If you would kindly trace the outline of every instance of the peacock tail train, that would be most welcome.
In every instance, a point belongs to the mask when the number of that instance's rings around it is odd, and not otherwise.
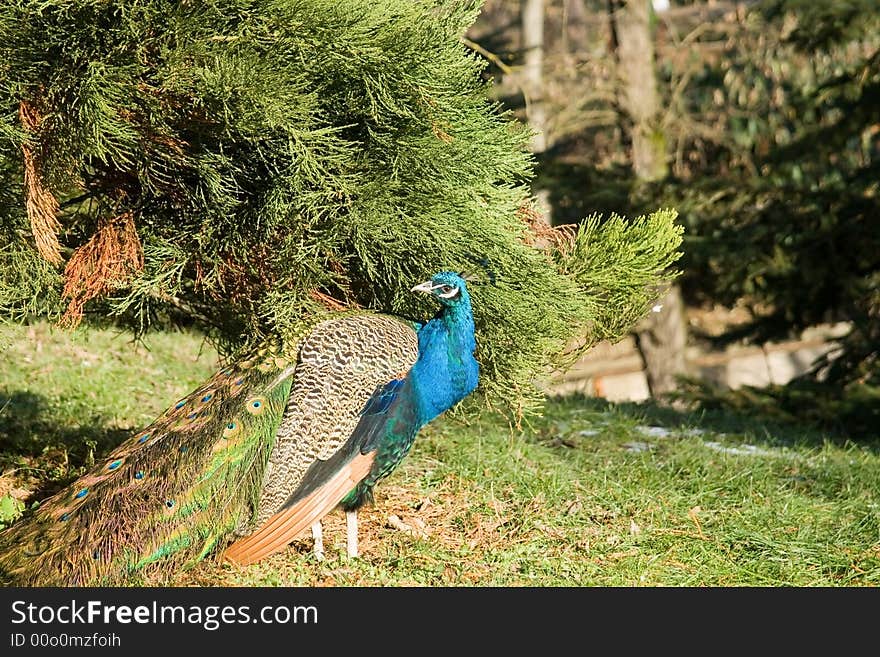
[[[167,409],[157,420],[125,441],[94,468],[65,489],[43,502],[31,517],[0,533],[0,575],[18,585],[64,584],[68,585],[120,584],[137,571],[147,573],[153,564],[195,562],[211,551],[218,541],[246,520],[250,509],[256,508],[262,475],[291,387],[291,375],[281,376],[289,362],[275,350],[267,349],[253,357],[221,370],[202,386]]]

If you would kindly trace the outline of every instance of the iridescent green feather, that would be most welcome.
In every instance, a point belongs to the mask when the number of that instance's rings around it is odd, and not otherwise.
[[[161,561],[163,568],[190,564],[207,555],[222,538],[251,521],[258,502],[266,464],[291,386],[292,367],[273,350],[267,349],[253,358],[220,371],[199,389],[170,407],[159,419],[120,445],[100,465],[51,498],[44,501],[34,513],[0,534],[0,577],[15,585],[110,585],[128,583],[135,575],[145,575]]]

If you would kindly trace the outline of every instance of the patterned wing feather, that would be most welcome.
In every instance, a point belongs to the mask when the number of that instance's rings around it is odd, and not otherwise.
[[[303,342],[294,376],[289,402],[280,425],[277,439],[266,469],[265,482],[257,516],[257,524],[262,524],[279,509],[299,487],[308,469],[316,462],[329,460],[350,437],[361,418],[361,412],[377,388],[405,375],[418,358],[418,337],[412,327],[390,316],[375,314],[354,314],[320,323]]]
[[[301,351],[290,398],[266,474],[267,479],[258,515],[259,530],[228,547],[224,555],[227,560],[242,564],[251,563],[286,546],[295,536],[331,510],[370,473],[375,457],[374,444],[379,425],[376,420],[390,407],[401,388],[403,379],[418,357],[418,338],[413,328],[392,318],[378,315],[357,315],[325,323],[309,336]]]

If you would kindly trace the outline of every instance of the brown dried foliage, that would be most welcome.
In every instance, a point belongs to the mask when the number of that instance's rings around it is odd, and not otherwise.
[[[196,284],[197,289],[204,289],[212,298],[222,301],[231,301],[233,304],[248,308],[264,291],[272,288],[276,277],[271,265],[272,255],[270,243],[250,243],[247,248],[247,259],[243,260],[236,253],[226,252],[221,255],[222,262],[216,275],[218,286],[209,288],[205,284],[206,278],[203,265],[198,265],[202,272],[198,276]]]
[[[341,311],[351,309],[358,306],[346,305],[345,303],[341,302],[329,295],[313,289],[309,294],[311,298],[317,301],[330,310],[335,311]]]
[[[144,266],[143,249],[137,234],[133,212],[127,211],[114,217],[99,220],[98,228],[89,240],[75,251],[65,267],[64,297],[70,300],[67,309],[60,322],[62,326],[76,327],[82,319],[85,304],[90,300],[103,296],[116,284],[126,281]]]
[[[447,131],[436,122],[432,124],[432,131],[433,135],[445,143],[450,143],[455,140]]]
[[[57,216],[59,209],[59,204],[56,198],[44,185],[40,172],[40,164],[38,155],[30,144],[22,143],[26,200],[26,209],[34,237],[37,250],[44,259],[53,264],[60,265],[63,261],[61,254],[61,246],[57,236],[61,228]],[[43,119],[36,107],[26,101],[21,101],[19,107],[19,115],[21,123],[25,130],[36,134]]]
[[[572,224],[565,224],[554,227],[547,223],[542,214],[529,202],[525,202],[517,210],[516,217],[525,224],[527,228],[522,237],[524,243],[535,248],[564,256],[572,249],[576,235],[576,226]]]

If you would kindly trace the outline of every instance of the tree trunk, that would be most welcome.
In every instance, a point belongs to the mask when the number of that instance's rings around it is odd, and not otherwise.
[[[675,390],[677,386],[676,376],[685,374],[687,370],[685,356],[687,337],[687,328],[682,297],[678,286],[674,284],[658,302],[661,307],[659,311],[650,313],[636,328],[636,343],[644,361],[648,386],[652,396],[656,398],[664,393]]]
[[[547,144],[545,132],[546,124],[546,113],[544,103],[543,69],[544,31],[544,0],[524,0],[521,13],[524,57],[523,73],[522,77],[528,123],[535,132],[531,145],[533,153],[540,153],[546,150]]]
[[[539,154],[545,151],[548,145],[546,135],[546,110],[544,100],[543,58],[544,50],[544,0],[523,0],[521,16],[524,57],[522,85],[526,103],[527,120],[534,132],[531,142],[532,153]],[[541,189],[535,191],[542,219],[548,224],[552,224],[552,213],[549,190]]]
[[[654,62],[654,44],[651,26],[651,0],[610,0],[621,89],[621,103],[632,122],[630,137],[632,152],[631,156],[633,172],[639,180],[651,181],[661,179],[667,175],[666,140],[658,125],[660,106]]]
[[[667,176],[666,141],[659,127],[660,105],[654,59],[654,42],[651,27],[651,0],[609,0],[612,32],[612,45],[615,49],[619,72],[621,105],[629,116],[632,168],[634,176],[641,181],[655,181]],[[687,327],[680,289],[674,284],[658,302],[659,311],[650,313],[636,328],[636,342],[645,364],[647,382],[652,395],[656,398],[676,388],[676,377],[686,373],[685,351],[687,339]]]
[[[588,36],[587,25],[588,15],[584,4],[584,0],[564,0],[563,5],[564,15],[565,19],[563,35],[565,39],[564,44],[564,52],[568,53],[571,52],[571,44],[577,44],[574,48],[581,47],[587,43]]]

